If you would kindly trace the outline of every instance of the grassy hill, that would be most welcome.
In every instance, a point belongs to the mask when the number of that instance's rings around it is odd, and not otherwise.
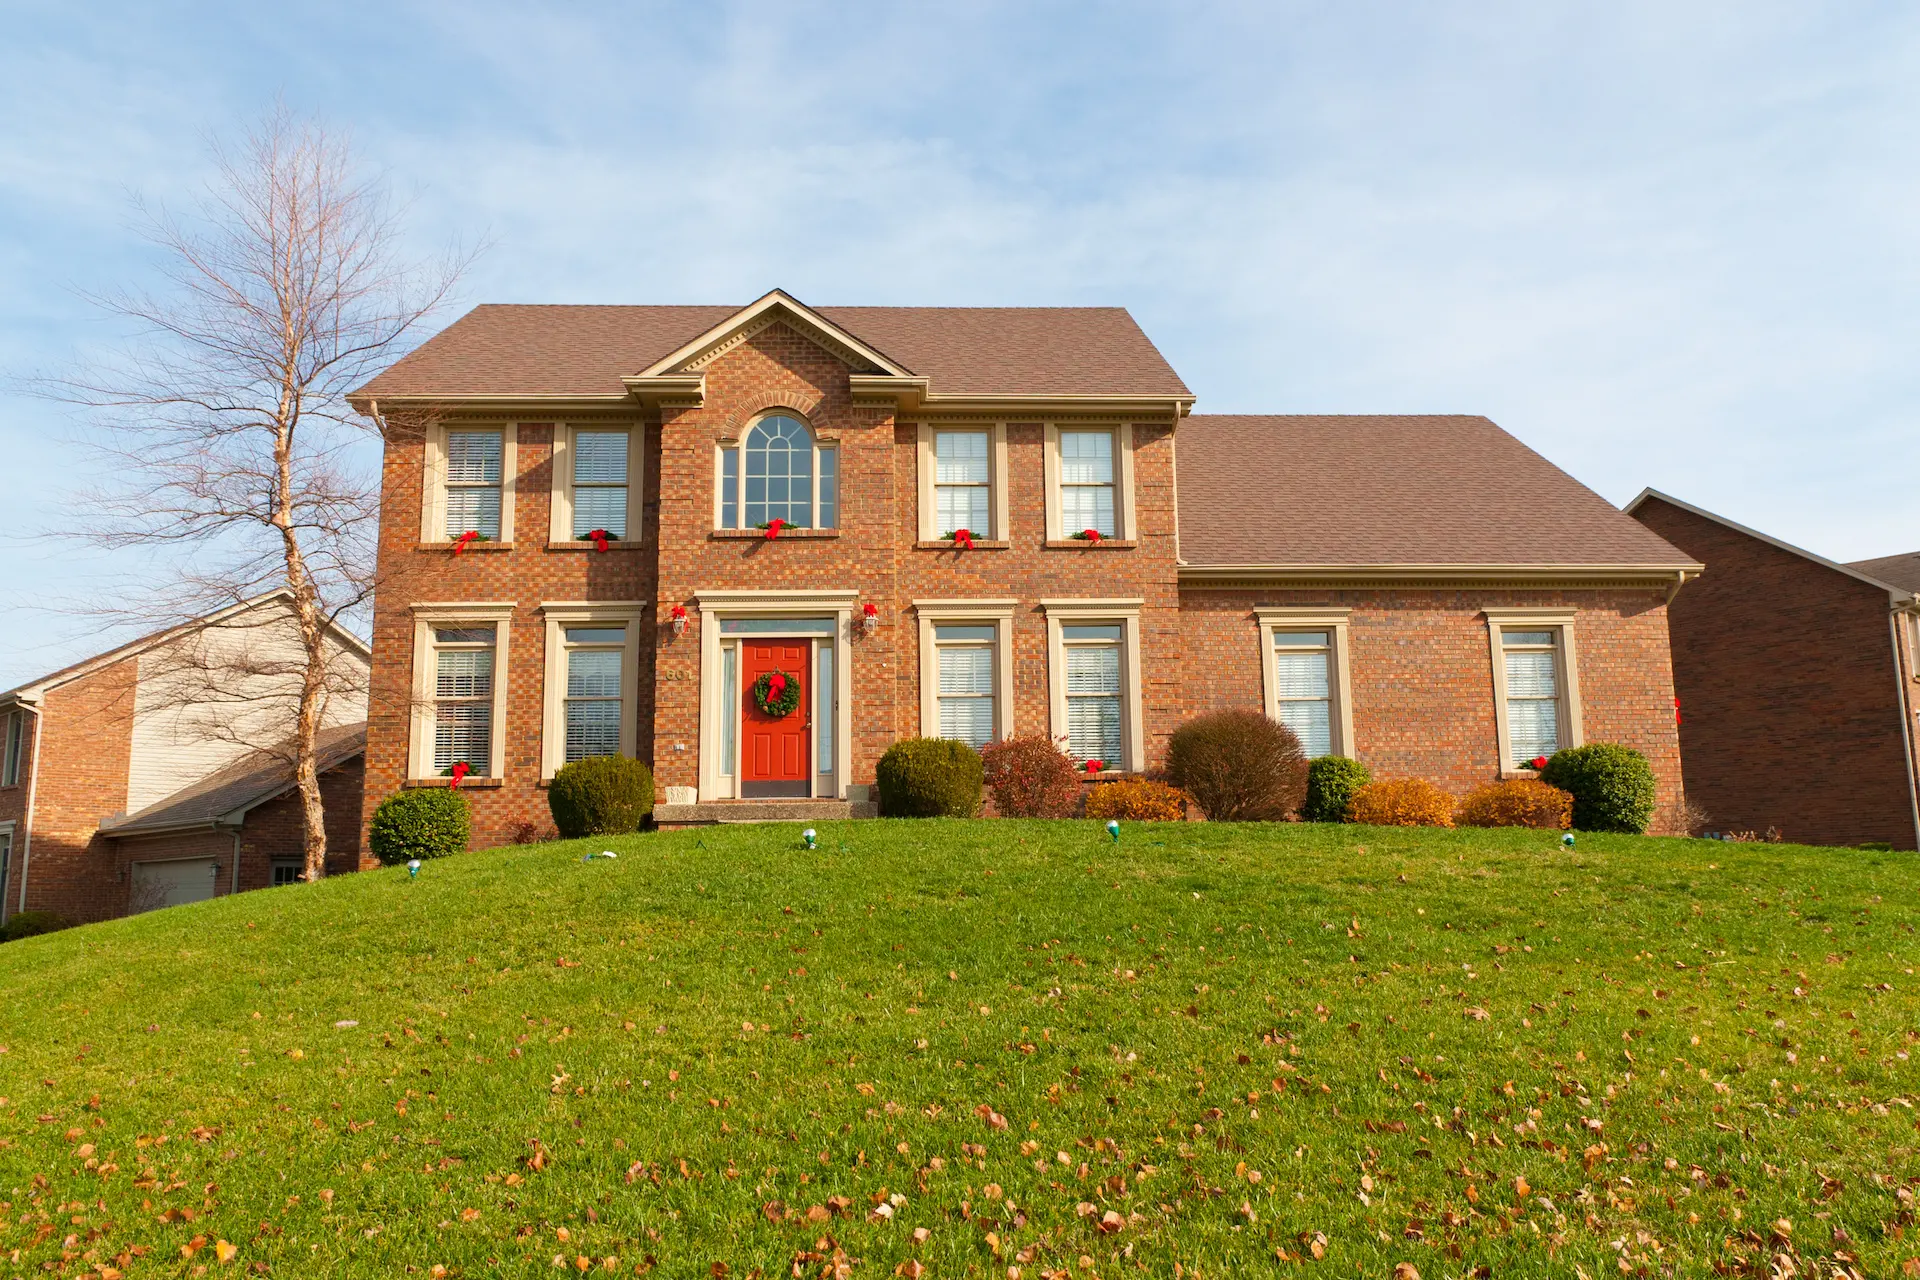
[[[1916,1226],[1914,856],[1586,835],[1569,851],[1549,832],[1130,825],[1117,846],[1093,823],[869,822],[824,826],[811,853],[792,827],[749,827],[495,850],[428,865],[228,898],[0,947],[0,1274],[552,1275],[555,1268],[682,1276],[822,1274],[1219,1275],[1255,1268],[1384,1276],[1405,1261],[1427,1276],[1738,1272],[1771,1250],[1890,1276],[1920,1250]]]

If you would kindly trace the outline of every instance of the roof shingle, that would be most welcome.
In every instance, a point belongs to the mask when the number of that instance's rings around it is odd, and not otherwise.
[[[1920,592],[1920,551],[1851,562],[1847,567],[1908,592]]]

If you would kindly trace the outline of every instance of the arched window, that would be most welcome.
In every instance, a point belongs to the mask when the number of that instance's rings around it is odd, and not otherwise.
[[[720,456],[720,528],[762,528],[777,519],[794,528],[837,527],[838,486],[837,451],[832,445],[821,445],[804,422],[787,414],[772,414],[755,421],[739,444],[723,447]]]

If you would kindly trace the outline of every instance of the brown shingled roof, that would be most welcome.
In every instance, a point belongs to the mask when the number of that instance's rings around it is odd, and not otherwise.
[[[1197,567],[1239,565],[1310,566],[1447,565],[1451,566],[1628,565],[1681,569],[1694,561],[1487,419],[1468,415],[1193,415],[1177,431],[1179,541],[1183,564]]]
[[[219,771],[134,813],[102,822],[101,832],[115,837],[154,833],[212,823],[268,801],[296,786],[287,748],[283,751],[254,751]],[[367,722],[361,721],[323,729],[316,735],[316,771],[322,774],[365,753]]]
[[[1920,551],[1851,562],[1847,567],[1908,592],[1920,592]]]
[[[1189,390],[1124,308],[1004,307],[855,307],[817,307],[819,315],[929,382],[935,394],[1187,396]],[[475,308],[355,393],[368,396],[588,396],[625,394],[622,377],[632,376],[741,311],[732,306],[483,305]]]

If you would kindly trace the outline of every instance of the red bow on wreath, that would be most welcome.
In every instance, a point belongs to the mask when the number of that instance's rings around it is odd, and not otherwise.
[[[589,531],[586,536],[593,541],[597,552],[605,552],[608,548],[608,544],[611,534],[605,529],[597,528]]]
[[[783,696],[787,685],[787,680],[784,674],[779,672],[775,672],[770,675],[768,686],[769,700],[778,700]]]
[[[461,534],[452,547],[452,555],[457,557],[472,543],[480,537],[479,531],[470,530]]]
[[[959,546],[970,550],[974,548],[973,536],[969,529],[963,528],[952,533],[952,540]]]
[[[1092,528],[1088,528],[1081,531],[1079,537],[1084,540],[1096,544],[1100,542],[1103,536],[1097,529]]]
[[[1085,762],[1084,766],[1086,773],[1091,774],[1101,772],[1106,768],[1106,763],[1098,759],[1090,759]]]
[[[465,761],[458,761],[452,767],[451,774],[452,780],[450,789],[458,789],[460,784],[471,772],[471,765]]]
[[[788,523],[782,518],[775,518],[766,525],[766,540],[772,540],[776,539],[780,531]]]

